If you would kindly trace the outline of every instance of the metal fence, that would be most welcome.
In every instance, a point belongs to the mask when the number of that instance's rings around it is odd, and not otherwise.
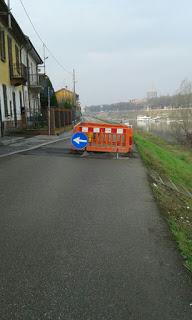
[[[4,122],[0,121],[0,136],[7,135],[13,135],[17,133],[24,133],[33,130],[35,135],[35,130],[41,134],[46,134],[50,133],[52,134],[56,134],[60,132],[64,132],[66,127],[73,124],[74,122],[72,118],[72,110],[68,109],[50,107],[50,117],[49,114],[49,108],[45,107],[40,111],[36,110],[32,110],[30,113],[25,110],[21,114],[14,118],[14,117],[8,119]]]

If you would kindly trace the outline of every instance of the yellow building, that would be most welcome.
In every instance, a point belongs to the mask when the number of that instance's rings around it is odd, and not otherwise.
[[[27,79],[27,69],[21,62],[21,50],[24,45],[26,41],[25,36],[14,18],[10,14],[10,23],[8,17],[8,8],[4,0],[0,0],[0,67],[0,118],[1,126],[4,124],[5,127],[12,126],[18,127],[21,123],[22,118],[21,114],[22,102],[22,85],[26,83]]]
[[[66,88],[63,88],[59,90],[55,93],[56,95],[58,106],[62,108],[63,107],[68,108],[72,108],[72,107],[74,104],[74,93]]]
[[[12,14],[11,15],[5,2],[6,1],[0,0],[0,121],[1,133],[9,128],[17,128],[22,127],[23,123],[26,122],[27,114],[26,110],[30,108],[30,100],[36,98],[36,106],[39,102],[39,91],[37,94],[33,89],[34,85],[31,79],[31,72],[33,76],[33,80],[37,79],[35,86],[35,91],[38,86],[38,64],[43,63],[29,39],[23,32]],[[34,61],[34,68],[32,62]],[[33,70],[30,69],[32,65]]]
[[[73,94],[75,93],[71,91],[66,88],[63,88],[55,92],[57,100],[58,106],[60,108],[62,108],[71,109],[72,113],[72,120],[75,121],[80,119],[81,113],[81,109],[79,101],[79,95],[77,94]]]

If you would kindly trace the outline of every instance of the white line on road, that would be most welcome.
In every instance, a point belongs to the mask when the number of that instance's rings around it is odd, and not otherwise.
[[[29,151],[40,148],[41,147],[51,144],[56,143],[62,141],[64,141],[70,139],[71,135],[63,138],[61,138],[56,140],[43,143],[29,148],[19,150],[4,154],[0,155],[0,158],[2,158],[10,156],[24,152]]]

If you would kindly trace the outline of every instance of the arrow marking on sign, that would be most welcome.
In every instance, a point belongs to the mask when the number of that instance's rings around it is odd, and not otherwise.
[[[72,140],[76,142],[75,143],[79,144],[82,143],[87,143],[87,140],[84,140],[79,137],[76,138]]]

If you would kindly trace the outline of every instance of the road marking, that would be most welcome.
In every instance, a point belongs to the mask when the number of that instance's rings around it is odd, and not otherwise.
[[[2,158],[10,156],[21,153],[37,149],[41,147],[55,143],[62,141],[63,141],[67,140],[71,138],[71,136],[67,136],[67,137],[62,138],[52,141],[47,142],[31,147],[26,149],[22,149],[15,151],[5,154],[0,155],[0,158]]]

